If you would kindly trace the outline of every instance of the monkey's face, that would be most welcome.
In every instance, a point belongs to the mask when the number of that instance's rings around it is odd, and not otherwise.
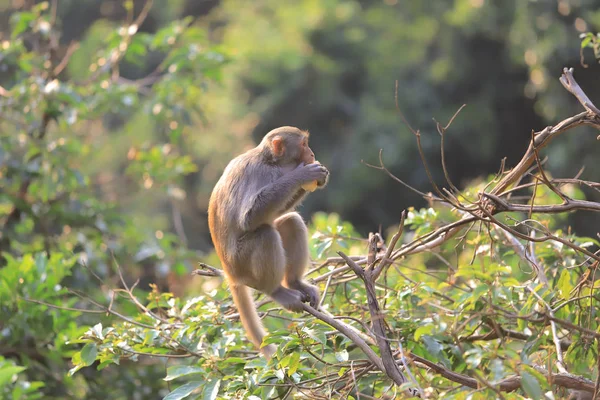
[[[278,158],[280,164],[293,164],[297,165],[301,163],[310,164],[315,162],[315,156],[308,144],[308,135],[300,131],[298,133],[294,132],[286,132],[286,134],[280,134],[272,138],[270,146],[274,155]]]
[[[300,157],[299,162],[303,162],[306,164],[311,164],[315,162],[315,157],[314,153],[311,149],[308,144],[308,137],[305,137],[302,142],[300,152]]]

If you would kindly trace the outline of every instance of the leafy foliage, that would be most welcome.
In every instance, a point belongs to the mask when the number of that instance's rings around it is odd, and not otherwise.
[[[592,48],[595,59],[600,59],[600,34],[595,34],[588,32],[580,36],[581,40],[581,48],[583,49],[588,48]]]
[[[42,394],[38,390],[44,386],[43,382],[37,381],[31,383],[18,374],[27,368],[17,365],[12,361],[0,356],[0,389],[3,397],[17,400],[26,398],[31,399],[41,398]]]
[[[380,299],[386,306],[386,318],[392,337],[401,339],[405,354],[414,354],[456,372],[470,375],[475,374],[492,386],[516,374],[522,378],[520,389],[504,398],[544,398],[544,393],[552,390],[539,370],[539,361],[554,357],[553,337],[546,320],[534,316],[541,309],[550,305],[556,318],[596,330],[593,287],[585,284],[575,290],[577,271],[582,274],[581,254],[550,242],[541,242],[531,247],[551,280],[550,288],[533,284],[534,273],[526,262],[516,255],[513,245],[498,230],[486,235],[473,230],[464,239],[459,251],[451,240],[437,254],[419,254],[390,268],[385,277],[385,289],[381,288]],[[352,342],[321,321],[308,317],[281,322],[276,319],[288,315],[272,309],[266,319],[270,332],[264,342],[278,344],[278,350],[273,361],[268,364],[262,357],[248,356],[248,343],[226,290],[221,287],[211,292],[185,301],[166,293],[152,292],[144,305],[149,312],[138,313],[111,327],[93,326],[79,340],[87,345],[72,357],[76,370],[98,359],[100,368],[127,359],[137,360],[141,354],[174,357],[164,379],[175,386],[168,398],[271,398],[283,395],[295,386],[314,395],[353,395],[360,391],[376,398],[391,393],[390,383],[375,373],[351,378],[354,369],[359,370],[367,361]],[[324,303],[324,308],[335,315],[346,315],[362,320],[368,319],[363,307],[368,300],[360,281],[347,276],[334,276]],[[598,355],[588,336],[582,332],[560,329],[568,371],[595,380],[594,366]],[[436,396],[451,399],[466,399],[472,396],[471,389],[464,387],[458,390],[433,371],[414,371],[420,386],[438,391]],[[444,223],[439,216],[444,210],[424,209],[410,212],[406,223],[424,235]],[[312,221],[326,232],[347,231],[353,229],[347,223],[339,226],[337,217],[328,218],[332,225],[324,225],[322,214]],[[554,231],[558,235],[579,246],[598,245],[598,241]],[[360,254],[365,244],[349,246],[355,239],[337,239],[350,254]],[[313,237],[329,244],[331,239],[323,232],[316,231]],[[494,389],[479,389],[482,398],[495,395]],[[331,375],[347,385],[326,385]],[[323,271],[312,273],[318,282]],[[324,256],[334,256],[334,251],[324,250]],[[499,331],[503,332],[502,338],[492,335]],[[357,329],[363,329],[362,325],[353,323]]]
[[[129,263],[128,275],[142,267],[150,271],[189,266],[192,253],[180,245],[172,234],[151,230],[122,215],[123,205],[97,194],[98,176],[90,173],[88,161],[107,138],[96,135],[106,123],[115,123],[125,116],[144,116],[152,121],[151,134],[138,146],[114,148],[129,155],[129,163],[124,166],[132,193],[138,181],[139,192],[160,191],[166,196],[181,196],[179,185],[183,177],[197,169],[192,159],[181,151],[182,130],[199,110],[196,103],[207,80],[219,79],[219,69],[226,59],[219,51],[209,46],[199,47],[205,41],[203,29],[191,26],[189,19],[174,22],[152,34],[138,31],[144,15],[121,26],[110,27],[96,49],[72,47],[58,58],[57,45],[60,31],[48,2],[42,2],[31,9],[11,14],[11,38],[3,40],[0,67],[4,73],[0,98],[0,220],[2,224],[0,282],[1,355],[18,358],[19,365],[4,357],[0,369],[0,392],[11,398],[96,398],[98,392],[116,398],[131,392],[138,372],[128,371],[116,385],[106,385],[112,374],[102,375],[106,382],[86,379],[85,375],[71,376],[78,368],[91,365],[101,356],[101,368],[120,358],[120,354],[107,356],[91,342],[80,349],[77,338],[85,333],[87,322],[111,324],[110,314],[97,308],[92,312],[85,305],[102,304],[106,298],[98,280],[114,281],[113,260]],[[149,51],[163,59],[146,80],[138,81],[120,77],[120,63],[140,66]],[[153,366],[144,372],[148,380],[161,366]],[[139,393],[161,391],[151,383]],[[85,61],[79,51],[89,52]],[[71,358],[74,366],[67,375]],[[131,8],[134,3],[127,1],[124,6]]]

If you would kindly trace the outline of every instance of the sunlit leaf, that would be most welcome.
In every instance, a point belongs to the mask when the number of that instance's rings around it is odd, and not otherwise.
[[[538,381],[534,376],[529,373],[525,371],[521,371],[520,375],[521,377],[521,386],[525,392],[530,398],[535,399],[540,399],[544,398],[542,390],[540,385]]]
[[[26,367],[18,366],[5,366],[1,368],[0,369],[0,389],[12,380],[14,375],[16,375],[25,370],[26,370]]]
[[[335,355],[336,359],[340,362],[343,362],[348,361],[349,357],[349,355],[346,349],[341,349],[343,350],[337,351],[336,350]]]
[[[191,394],[202,385],[204,384],[204,381],[192,381],[183,385],[172,391],[162,399],[165,400],[179,400],[187,397]]]
[[[300,353],[298,352],[294,352],[296,353],[292,353],[288,366],[288,375],[293,375],[297,370],[300,365]]]
[[[96,343],[91,342],[89,343],[88,343],[82,348],[81,353],[81,359],[84,365],[84,366],[88,366],[94,363],[96,359],[97,353],[98,351]]]
[[[194,366],[172,366],[167,369],[167,376],[163,379],[166,381],[170,381],[180,377],[189,375],[194,374],[202,374],[206,371],[202,368]]]
[[[221,385],[221,380],[210,380],[205,386],[203,392],[203,400],[214,400],[216,399],[219,392],[219,389]]]

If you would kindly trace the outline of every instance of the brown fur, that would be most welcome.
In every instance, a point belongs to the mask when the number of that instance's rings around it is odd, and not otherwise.
[[[286,308],[295,311],[301,311],[303,301],[310,301],[311,305],[318,306],[318,290],[302,280],[309,259],[307,229],[301,217],[293,211],[307,193],[301,186],[316,179],[320,188],[327,184],[329,172],[321,164],[314,164],[314,154],[308,145],[308,133],[297,128],[287,126],[272,130],[266,135],[258,146],[235,158],[230,162],[213,190],[209,204],[209,226],[214,245],[221,262],[243,325],[253,343],[260,348],[265,332],[247,287],[253,288],[267,294]],[[260,350],[270,358],[276,349],[273,345],[268,345]]]

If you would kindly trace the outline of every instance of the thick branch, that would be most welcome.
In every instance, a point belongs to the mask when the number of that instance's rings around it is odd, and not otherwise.
[[[320,311],[316,310],[307,304],[303,304],[304,311],[325,322],[346,336],[356,345],[360,348],[367,357],[376,367],[382,371],[385,371],[384,366],[382,361],[363,339],[352,329],[345,324],[331,317]]]
[[[572,93],[583,106],[587,110],[600,116],[600,111],[592,102],[584,92],[575,80],[573,76],[573,68],[564,68],[562,76],[559,79],[561,83],[568,91]]]
[[[402,385],[408,381],[396,363],[387,338],[383,315],[380,309],[374,287],[373,272],[369,270],[364,270],[342,252],[337,253],[345,259],[348,264],[353,270],[364,282],[367,294],[368,304],[372,320],[373,330],[375,334],[378,346],[379,347],[384,368],[383,370],[398,386]],[[414,396],[420,395],[417,390],[409,390],[409,393]]]
[[[600,203],[590,201],[567,199],[563,204],[547,205],[531,205],[510,203],[506,201],[498,196],[488,193],[482,193],[483,197],[493,200],[495,204],[495,208],[499,211],[538,213],[560,213],[577,210],[595,211],[600,213]]]
[[[542,374],[553,384],[561,387],[593,393],[594,389],[594,382],[588,379],[568,373],[549,373],[545,370],[540,368],[535,369]],[[449,380],[474,389],[480,388],[479,382],[474,378],[461,374],[457,373],[446,368],[414,354],[410,354],[410,358],[415,361],[415,365],[424,368],[428,368],[434,371]],[[500,391],[509,392],[519,389],[521,386],[521,376],[512,376],[501,381],[496,386]]]
[[[529,168],[535,160],[535,148],[540,149],[544,147],[553,139],[560,134],[579,126],[584,125],[591,125],[598,128],[598,123],[595,116],[586,111],[572,117],[566,119],[554,126],[550,126],[539,132],[534,133],[534,137],[520,162],[497,184],[491,192],[493,194],[501,194],[511,185],[519,180]]]
[[[549,142],[560,134],[566,131],[581,125],[590,125],[597,129],[600,129],[600,112],[589,99],[577,83],[572,74],[572,69],[564,68],[560,81],[564,87],[576,97],[587,111],[566,119],[554,126],[550,126],[539,132],[535,133],[533,138],[525,154],[517,166],[514,167],[496,186],[491,193],[494,194],[500,194],[512,184],[518,181],[535,161],[535,149],[540,149],[546,146]]]

